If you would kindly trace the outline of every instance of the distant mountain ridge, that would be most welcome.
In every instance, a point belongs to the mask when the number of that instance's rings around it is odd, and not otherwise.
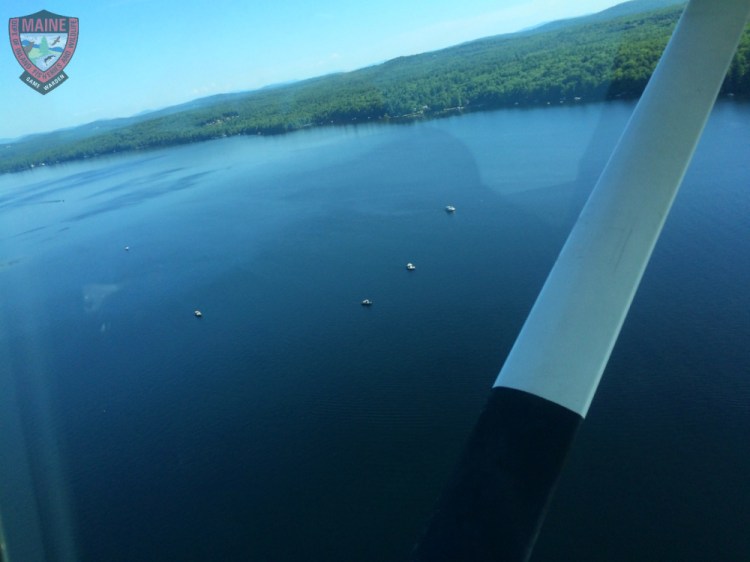
[[[555,30],[566,26],[600,22],[616,18],[678,6],[682,6],[686,5],[686,0],[630,0],[603,10],[596,13],[584,16],[553,21],[534,28],[535,32],[546,32]]]
[[[235,135],[276,134],[313,126],[378,121],[431,118],[462,112],[506,107],[574,103],[637,97],[642,91],[685,4],[671,0],[634,0],[591,15],[545,24],[536,29],[479,39],[433,52],[403,57],[365,68],[247,92],[216,95],[130,118],[102,121],[67,130],[38,135],[0,146],[0,172],[15,171],[35,166],[107,154],[182,144]],[[750,96],[750,34],[747,29],[722,91]]]

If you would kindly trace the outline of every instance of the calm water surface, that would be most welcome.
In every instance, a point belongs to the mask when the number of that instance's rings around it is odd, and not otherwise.
[[[314,130],[273,138],[235,138],[167,150],[41,169],[0,179],[0,356],[17,398],[50,551],[70,548],[83,560],[405,561],[541,285],[633,108],[628,103],[487,113],[403,126],[369,126]],[[745,560],[750,558],[750,453],[745,442],[750,431],[750,193],[750,107],[724,102],[714,112],[571,457],[534,556],[535,560]]]

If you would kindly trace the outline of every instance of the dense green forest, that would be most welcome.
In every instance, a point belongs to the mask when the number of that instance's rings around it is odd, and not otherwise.
[[[234,135],[277,134],[313,126],[378,121],[433,118],[462,111],[635,98],[641,94],[681,13],[682,5],[610,19],[582,18],[525,32],[482,39],[435,52],[400,58],[359,70],[246,93],[216,96],[136,119],[126,119],[81,127],[79,132],[60,132],[36,136],[0,146],[0,173],[27,169],[33,166],[121,152],[189,143]],[[750,29],[746,29],[721,93],[750,97]]]

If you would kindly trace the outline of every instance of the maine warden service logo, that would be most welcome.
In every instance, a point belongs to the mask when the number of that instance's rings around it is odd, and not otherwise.
[[[43,10],[34,14],[9,19],[10,41],[15,57],[25,70],[20,79],[27,85],[41,94],[47,94],[69,78],[63,71],[73,56],[78,41],[78,18],[63,16]]]

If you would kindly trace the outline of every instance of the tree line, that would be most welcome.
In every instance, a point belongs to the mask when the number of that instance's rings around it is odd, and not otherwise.
[[[284,86],[229,96],[217,96],[217,100],[166,114],[149,116],[126,126],[99,133],[80,133],[74,138],[54,133],[0,146],[0,173],[23,170],[35,166],[122,152],[171,146],[230,136],[279,134],[308,127],[376,121],[432,118],[457,112],[513,107],[637,98],[643,92],[683,8],[679,6],[602,21],[575,23],[565,26],[487,38],[433,52],[400,58],[352,72],[329,75]],[[745,31],[720,93],[750,98],[750,27]]]

